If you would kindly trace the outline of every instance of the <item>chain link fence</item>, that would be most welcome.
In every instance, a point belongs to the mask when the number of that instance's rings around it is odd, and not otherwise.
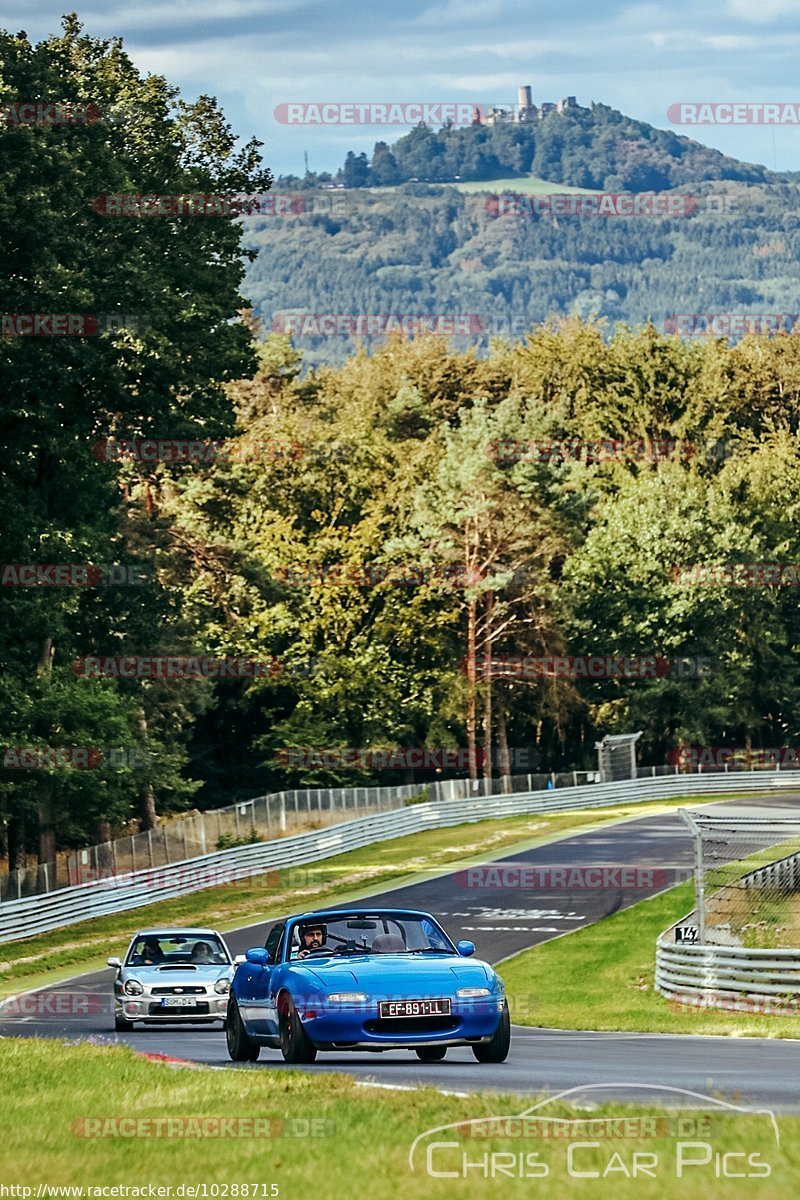
[[[764,817],[742,817],[683,812],[683,816],[694,837],[697,941],[702,945],[771,949],[800,947],[800,816],[770,815],[765,813]]]

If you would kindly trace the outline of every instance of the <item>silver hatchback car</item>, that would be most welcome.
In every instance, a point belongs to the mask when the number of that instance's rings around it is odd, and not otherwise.
[[[114,1009],[115,1029],[120,1032],[132,1030],[136,1021],[161,1024],[225,1022],[230,986],[234,971],[234,962],[223,937],[212,929],[142,929],[133,936],[124,960],[108,958],[108,965],[116,969],[114,985]]]

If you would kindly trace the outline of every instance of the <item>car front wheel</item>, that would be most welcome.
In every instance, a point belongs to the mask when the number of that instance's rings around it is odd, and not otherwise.
[[[257,1061],[261,1047],[248,1036],[245,1029],[235,1001],[232,997],[228,1009],[225,1031],[226,1035],[226,1043],[230,1059],[234,1061]]]
[[[115,1014],[114,1022],[116,1032],[131,1032],[134,1028],[134,1022],[126,1019],[118,1014]]]
[[[306,1034],[291,998],[286,996],[279,1006],[279,1027],[281,1052],[285,1061],[292,1064],[303,1064],[315,1062],[317,1050]]]
[[[502,1063],[507,1057],[509,1052],[511,1035],[510,1024],[510,1016],[507,1002],[504,1002],[504,1006],[496,1032],[489,1041],[472,1047],[475,1058],[482,1063]]]

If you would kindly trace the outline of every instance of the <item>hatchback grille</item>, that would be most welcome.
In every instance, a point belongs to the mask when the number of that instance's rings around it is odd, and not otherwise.
[[[184,1007],[180,1008],[172,1007],[163,1007],[159,1004],[149,1004],[149,1015],[154,1016],[170,1016],[178,1018],[182,1015],[190,1016],[195,1015],[203,1015],[209,1013],[209,1007],[208,1003],[198,1001],[191,1007]]]
[[[185,995],[204,995],[207,989],[203,986],[192,985],[180,986],[164,986],[160,987],[156,986],[151,989],[151,994],[156,996],[182,994]]]

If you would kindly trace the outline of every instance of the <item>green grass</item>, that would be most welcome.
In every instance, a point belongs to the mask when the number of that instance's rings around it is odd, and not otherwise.
[[[54,1041],[11,1039],[0,1042],[0,1067],[5,1095],[14,1099],[1,1107],[2,1183],[30,1188],[83,1186],[163,1187],[221,1185],[258,1185],[257,1200],[275,1183],[281,1200],[358,1196],[376,1200],[444,1198],[560,1196],[567,1200],[607,1194],[644,1200],[681,1200],[701,1189],[712,1200],[735,1200],[745,1194],[753,1200],[794,1198],[800,1173],[800,1117],[779,1117],[780,1148],[768,1116],[711,1112],[700,1135],[676,1133],[677,1112],[663,1121],[657,1137],[615,1138],[592,1136],[596,1149],[579,1149],[575,1169],[603,1171],[616,1154],[608,1177],[588,1180],[570,1177],[567,1168],[567,1142],[588,1140],[578,1128],[567,1138],[468,1137],[469,1126],[427,1139],[409,1166],[410,1146],[424,1132],[469,1119],[517,1115],[532,1106],[534,1099],[483,1093],[460,1098],[428,1088],[400,1092],[359,1085],[347,1076],[256,1067],[242,1070],[180,1069],[144,1061],[128,1047],[75,1045]],[[279,1122],[269,1137],[165,1137],[151,1124],[150,1136],[80,1137],[81,1130],[110,1131],[106,1118],[257,1118]],[[460,1168],[464,1152],[468,1162],[481,1164],[488,1153],[535,1154],[548,1169],[548,1178],[485,1177],[478,1168],[456,1178],[433,1178],[426,1172],[424,1147],[432,1140],[456,1141],[456,1149],[435,1151],[434,1170]],[[566,1119],[665,1114],[656,1097],[647,1107],[605,1103],[589,1113],[556,1100],[539,1114]],[[718,1154],[741,1150],[769,1168],[769,1178],[717,1179]],[[677,1179],[676,1160],[681,1139],[694,1141],[699,1137],[710,1146],[709,1163]],[[625,1178],[618,1163],[631,1167],[633,1151],[658,1155],[654,1177]],[[687,1098],[685,1114],[700,1117]],[[730,1170],[751,1169],[736,1158]],[[296,1136],[312,1128],[319,1136]]]
[[[655,949],[657,936],[690,911],[694,904],[693,883],[687,882],[599,922],[538,946],[506,960],[499,969],[507,988],[514,1023],[557,1028],[783,1038],[800,1038],[800,1017],[695,1008],[667,999],[654,989]]]

